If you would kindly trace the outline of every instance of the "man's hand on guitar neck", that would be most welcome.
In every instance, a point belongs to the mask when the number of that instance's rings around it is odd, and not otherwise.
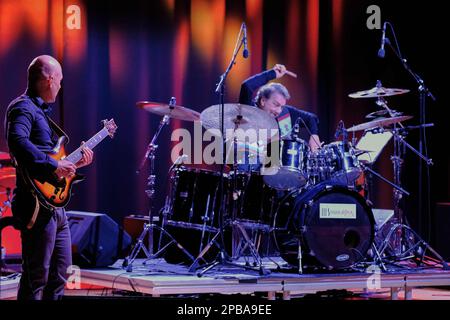
[[[81,152],[82,156],[82,158],[75,164],[77,168],[80,168],[88,165],[92,163],[94,155],[93,151],[89,148],[86,146],[84,146],[85,142],[82,142],[81,144],[82,148]]]
[[[57,169],[55,171],[56,176],[60,179],[65,178],[70,178],[74,176],[77,168],[73,163],[67,160],[59,160]]]

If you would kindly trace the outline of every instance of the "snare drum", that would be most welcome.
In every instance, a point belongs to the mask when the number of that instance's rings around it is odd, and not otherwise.
[[[306,183],[306,159],[309,148],[306,142],[300,139],[294,140],[280,140],[280,164],[273,169],[277,170],[275,174],[267,174],[263,177],[266,184],[278,190],[288,190],[302,188]]]

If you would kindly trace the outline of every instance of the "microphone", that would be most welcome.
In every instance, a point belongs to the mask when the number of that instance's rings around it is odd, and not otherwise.
[[[381,42],[381,46],[379,50],[378,51],[378,57],[380,58],[384,58],[385,56],[385,51],[384,47],[386,42],[386,22],[384,22],[383,27]]]
[[[244,34],[243,39],[244,48],[243,52],[243,56],[245,59],[248,58],[249,54],[249,51],[247,45],[247,30],[245,22],[243,22],[242,26]]]

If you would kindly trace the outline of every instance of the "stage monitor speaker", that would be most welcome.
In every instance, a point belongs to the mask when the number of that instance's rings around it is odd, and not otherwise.
[[[434,249],[448,262],[450,262],[450,243],[449,239],[450,223],[450,203],[436,203],[435,227],[435,236],[436,244]]]
[[[67,214],[72,240],[72,244],[73,264],[82,267],[104,267],[112,265],[118,259],[124,256],[131,244],[131,237],[119,227],[117,223],[106,214],[76,211],[68,211]]]

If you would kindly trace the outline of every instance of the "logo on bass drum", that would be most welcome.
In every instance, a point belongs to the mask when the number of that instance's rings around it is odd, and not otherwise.
[[[331,203],[320,203],[320,219],[356,219],[357,217],[356,204],[351,204]]]

